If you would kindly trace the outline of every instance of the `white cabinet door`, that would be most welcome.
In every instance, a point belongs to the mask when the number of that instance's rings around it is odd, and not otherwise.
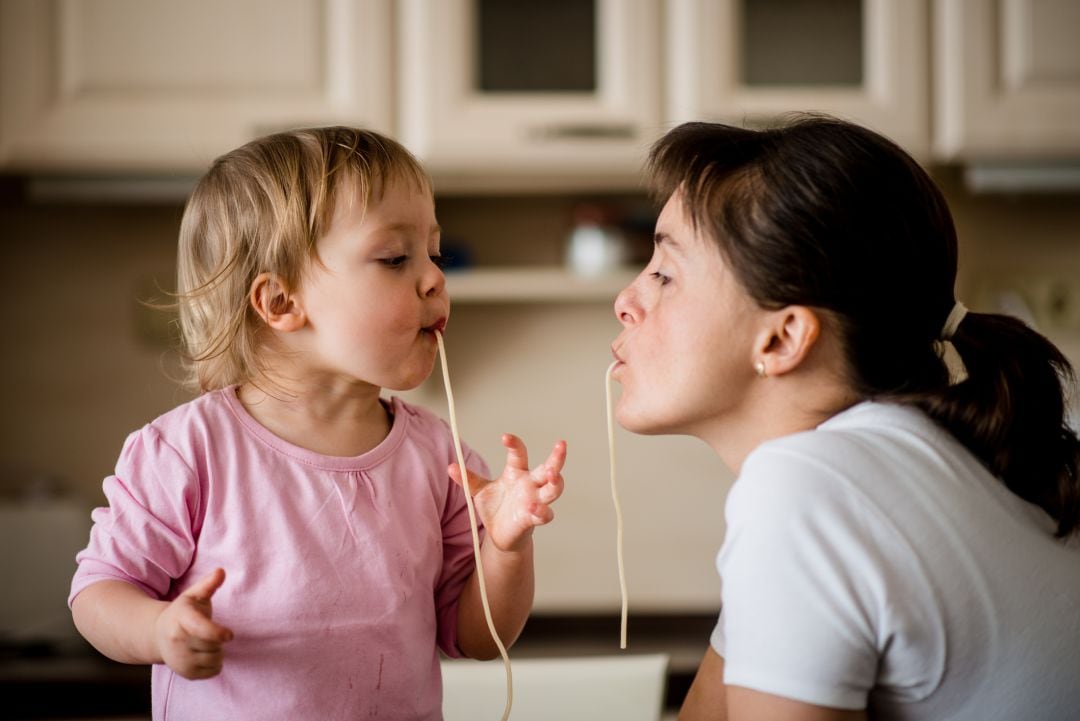
[[[742,124],[769,123],[785,113],[803,111],[825,112],[864,124],[892,138],[918,157],[929,153],[928,22],[926,0],[728,0],[667,0],[668,114],[672,121],[706,120]]]
[[[660,135],[659,66],[659,0],[605,0],[547,3],[536,0],[401,0],[400,97],[399,128],[402,140],[426,162],[436,177],[467,185],[470,178],[517,177],[534,187],[548,177],[579,185],[588,177],[622,178],[623,183],[635,183],[650,142]],[[577,58],[577,77],[562,78],[563,66]]]
[[[4,0],[0,5],[0,165],[17,169],[72,171],[187,171],[203,169],[213,157],[266,132],[300,125],[345,123],[391,129],[391,0],[226,0]]]
[[[946,160],[1008,159],[1057,159],[1063,156],[1080,157],[1080,3],[1075,0],[935,0],[935,105],[934,152]]]

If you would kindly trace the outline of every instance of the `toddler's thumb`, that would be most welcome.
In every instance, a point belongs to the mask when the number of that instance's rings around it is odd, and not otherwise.
[[[198,600],[208,601],[223,583],[225,579],[225,572],[222,568],[217,568],[200,579],[195,583],[184,591],[182,595]]]

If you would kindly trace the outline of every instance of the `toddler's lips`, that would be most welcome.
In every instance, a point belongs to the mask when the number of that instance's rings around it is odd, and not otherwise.
[[[447,321],[448,320],[444,317],[440,318],[430,325],[423,327],[422,331],[426,333],[433,333],[436,331],[444,333]]]

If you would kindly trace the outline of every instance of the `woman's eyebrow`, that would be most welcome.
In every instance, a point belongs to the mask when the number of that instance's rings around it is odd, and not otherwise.
[[[664,232],[656,232],[654,235],[654,245],[658,246],[662,244],[677,252],[681,252],[682,248],[678,242],[670,235]]]

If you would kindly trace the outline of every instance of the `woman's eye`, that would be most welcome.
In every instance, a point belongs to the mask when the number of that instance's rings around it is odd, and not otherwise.
[[[650,275],[653,279],[658,281],[661,286],[666,285],[671,279],[667,276],[659,272],[652,272]]]
[[[403,266],[408,259],[408,255],[402,255],[381,259],[380,262],[391,268],[398,268]]]

